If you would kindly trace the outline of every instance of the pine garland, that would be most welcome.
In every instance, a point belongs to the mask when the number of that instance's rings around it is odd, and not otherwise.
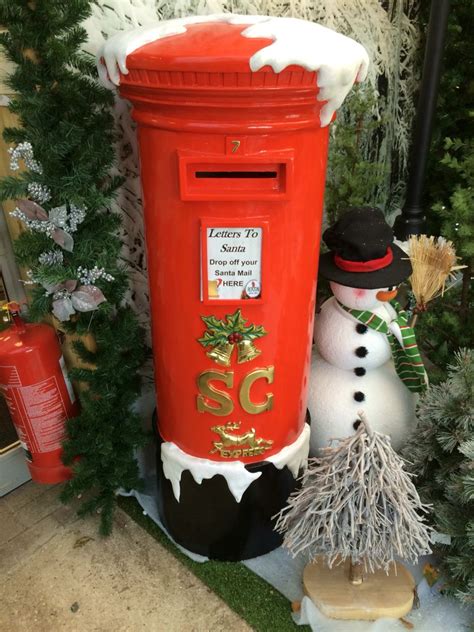
[[[66,332],[78,335],[92,334],[94,341],[93,351],[77,338],[73,346],[80,359],[93,367],[72,369],[70,376],[86,385],[79,394],[82,413],[67,423],[67,438],[64,444],[64,462],[73,467],[74,477],[63,488],[61,498],[65,503],[84,495],[79,514],[101,513],[101,534],[110,534],[117,488],[139,488],[140,478],[134,450],[145,443],[140,417],[131,409],[140,391],[139,369],[144,361],[143,337],[135,316],[123,299],[128,287],[126,269],[119,264],[121,245],[118,233],[121,223],[120,217],[110,212],[110,204],[122,180],[110,175],[114,160],[113,95],[96,82],[95,58],[80,51],[87,34],[80,25],[91,13],[91,0],[0,0],[0,22],[8,30],[0,35],[7,58],[17,66],[7,82],[15,94],[8,108],[19,117],[20,127],[5,129],[4,139],[14,145],[10,151],[13,169],[24,164],[25,170],[0,182],[0,199],[29,198],[30,202],[20,203],[15,215],[23,220],[27,228],[16,241],[15,248],[19,264],[28,268],[33,287],[29,318],[40,321],[53,310],[64,321],[60,324]]]

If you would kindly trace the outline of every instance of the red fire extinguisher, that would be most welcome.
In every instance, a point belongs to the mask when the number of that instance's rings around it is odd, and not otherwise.
[[[51,484],[65,481],[71,477],[71,470],[61,462],[61,443],[65,436],[65,420],[78,415],[78,406],[72,386],[68,376],[57,335],[53,327],[43,324],[25,323],[20,316],[20,308],[15,302],[7,305],[13,323],[5,330],[0,333],[0,390],[3,394],[7,404],[21,444],[25,451],[29,470],[33,480],[39,483]]]

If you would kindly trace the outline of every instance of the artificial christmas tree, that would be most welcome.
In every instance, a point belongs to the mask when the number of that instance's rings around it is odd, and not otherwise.
[[[449,367],[449,378],[440,385],[431,387],[421,401],[417,411],[418,425],[412,438],[405,449],[407,457],[412,463],[412,470],[417,475],[416,482],[423,500],[433,504],[432,519],[435,529],[445,536],[437,540],[445,542],[437,547],[447,579],[445,587],[467,605],[474,603],[474,487],[473,483],[474,455],[474,351],[461,349],[455,356],[454,361]]]
[[[372,431],[364,415],[359,412],[359,425],[355,435],[341,440],[336,447],[322,448],[320,458],[311,459],[300,490],[291,495],[288,505],[278,517],[277,529],[284,534],[284,544],[294,556],[301,553],[308,555],[313,562],[306,567],[303,580],[305,591],[323,613],[332,618],[351,619],[376,619],[384,616],[401,617],[412,608],[414,581],[407,569],[394,560],[396,556],[416,562],[419,556],[428,553],[430,536],[422,515],[428,508],[422,504],[401,458],[394,451],[388,436]]]

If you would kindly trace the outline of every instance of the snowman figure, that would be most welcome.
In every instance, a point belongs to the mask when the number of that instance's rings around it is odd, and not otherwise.
[[[358,411],[364,412],[374,430],[389,435],[395,450],[399,450],[413,428],[417,396],[426,386],[426,375],[417,347],[413,329],[408,326],[406,314],[394,300],[397,293],[397,285],[411,274],[411,265],[407,256],[393,241],[393,232],[379,209],[365,208],[352,208],[346,212],[336,224],[325,231],[323,238],[330,251],[320,257],[320,274],[329,280],[333,296],[324,303],[315,321],[315,350],[313,356],[308,407],[312,418],[311,441],[311,452],[314,456],[333,439],[343,438],[355,433],[359,423]]]

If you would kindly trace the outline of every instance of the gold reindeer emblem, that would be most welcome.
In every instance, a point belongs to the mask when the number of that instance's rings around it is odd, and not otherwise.
[[[214,448],[210,450],[211,454],[219,452],[222,457],[227,458],[236,458],[246,456],[255,456],[261,454],[272,447],[274,441],[256,437],[256,432],[254,428],[241,434],[232,434],[232,431],[239,430],[242,422],[229,422],[224,426],[215,426],[211,427],[212,431],[219,435],[221,440],[213,442]],[[243,446],[249,446],[244,449]]]

